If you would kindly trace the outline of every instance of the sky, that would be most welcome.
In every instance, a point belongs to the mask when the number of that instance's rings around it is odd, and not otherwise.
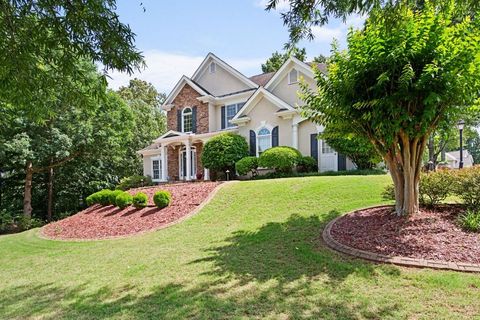
[[[261,73],[261,64],[275,51],[281,51],[288,38],[288,32],[281,19],[280,13],[288,8],[288,3],[281,0],[275,12],[268,12],[264,10],[267,0],[185,0],[181,1],[169,0],[118,0],[117,12],[122,22],[130,25],[136,36],[136,46],[145,56],[147,68],[130,76],[116,72],[110,72],[109,86],[114,89],[127,84],[130,78],[136,77],[152,83],[160,91],[168,94],[182,75],[191,76],[207,54],[212,52],[247,76]],[[326,26],[314,28],[315,41],[302,41],[299,46],[307,49],[307,58],[311,59],[319,54],[328,55],[334,38],[338,40],[341,47],[345,47],[346,34],[349,26],[360,27],[364,21],[362,17],[352,16],[344,23],[334,19]]]

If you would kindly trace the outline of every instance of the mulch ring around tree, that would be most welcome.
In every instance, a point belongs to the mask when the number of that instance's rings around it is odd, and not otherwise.
[[[390,262],[400,264],[403,260],[405,265],[435,267],[436,263],[440,268],[471,271],[480,271],[480,234],[476,233],[463,231],[456,223],[457,216],[464,211],[459,205],[446,205],[433,209],[422,209],[420,213],[409,217],[399,217],[392,214],[393,208],[389,206],[370,208],[356,211],[338,218],[330,223],[324,231],[324,238],[329,246],[335,249],[355,256],[377,261]],[[395,259],[385,259],[391,256]]]
[[[70,217],[49,224],[43,227],[41,231],[43,236],[54,239],[71,240],[90,240],[112,238],[131,235],[161,228],[183,218],[193,212],[200,204],[206,200],[211,193],[221,182],[196,182],[194,183],[184,183],[168,184],[151,187],[132,189],[127,191],[133,195],[140,191],[146,193],[149,198],[149,206],[142,209],[137,209],[132,206],[123,209],[113,206],[106,206],[94,205]],[[155,207],[152,199],[155,192],[161,190],[168,190],[172,196],[172,201],[168,207],[161,209]]]

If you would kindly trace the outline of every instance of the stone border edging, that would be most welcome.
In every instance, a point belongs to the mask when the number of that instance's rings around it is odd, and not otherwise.
[[[43,226],[36,232],[36,236],[41,239],[53,241],[68,242],[86,242],[116,240],[130,238],[135,236],[139,236],[158,231],[167,228],[183,221],[195,215],[203,209],[213,198],[223,186],[239,182],[238,180],[232,180],[230,181],[222,182],[210,192],[210,194],[193,210],[184,216],[179,219],[153,229],[146,230],[135,233],[124,235],[107,237],[95,239],[78,239],[74,238],[70,239],[63,239],[53,238],[46,236],[43,232]]]
[[[322,232],[322,237],[328,247],[336,251],[355,257],[376,262],[387,263],[403,266],[412,267],[426,268],[450,270],[466,272],[480,272],[480,264],[457,262],[453,262],[432,260],[412,258],[400,256],[393,256],[393,257],[353,248],[339,242],[332,237],[331,232],[332,227],[338,219],[361,210],[387,207],[391,207],[382,205],[383,206],[375,206],[367,208],[359,209],[338,217],[330,221]]]

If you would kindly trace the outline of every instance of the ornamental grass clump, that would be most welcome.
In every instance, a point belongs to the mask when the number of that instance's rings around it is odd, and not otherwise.
[[[123,209],[129,206],[133,203],[133,197],[127,192],[123,192],[117,196],[115,202],[117,206],[121,209]]]
[[[171,195],[168,191],[163,190],[156,192],[154,195],[153,200],[156,206],[161,209],[166,207],[170,204],[171,200]]]
[[[474,232],[480,232],[480,211],[468,210],[465,213],[461,214],[458,218],[458,222],[459,224],[464,230]]]
[[[147,207],[148,203],[148,197],[145,193],[141,192],[139,192],[133,196],[133,206],[138,209],[144,208]]]

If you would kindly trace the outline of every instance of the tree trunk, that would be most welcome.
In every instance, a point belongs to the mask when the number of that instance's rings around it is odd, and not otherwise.
[[[421,158],[426,145],[426,138],[418,139],[410,139],[405,134],[401,134],[396,145],[385,155],[385,160],[390,170],[395,189],[395,211],[398,216],[411,215],[417,213],[419,209],[419,186],[421,167]]]
[[[32,199],[32,189],[33,169],[32,162],[28,161],[26,165],[26,169],[24,191],[23,209],[23,213],[26,218],[30,219],[32,214],[32,207],[31,203]]]
[[[53,183],[54,173],[54,169],[55,168],[51,167],[48,170],[48,188],[47,207],[47,219],[49,222],[52,221],[53,207]]]

